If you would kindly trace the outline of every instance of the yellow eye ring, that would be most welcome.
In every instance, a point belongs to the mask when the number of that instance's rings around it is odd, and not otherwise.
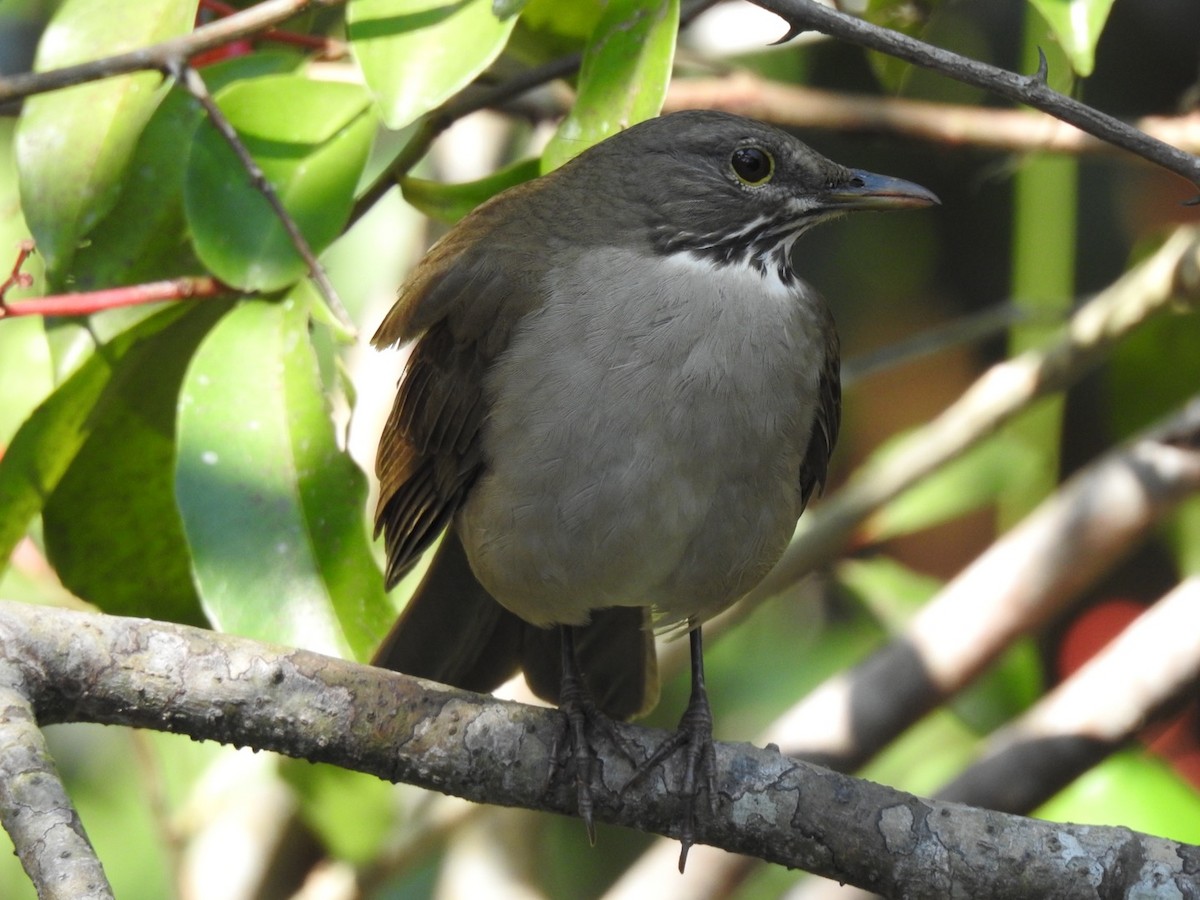
[[[769,181],[773,176],[775,168],[774,158],[768,151],[756,146],[747,146],[736,149],[730,157],[730,166],[735,176],[744,184],[751,186],[761,185]]]

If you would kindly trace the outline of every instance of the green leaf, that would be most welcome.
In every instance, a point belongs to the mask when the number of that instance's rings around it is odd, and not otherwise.
[[[171,306],[131,328],[106,344],[103,353],[94,354],[76,370],[74,374],[44,400],[19,429],[0,461],[0,572],[6,566],[16,544],[25,534],[31,519],[38,514],[97,425],[96,409],[108,399],[126,355],[183,315],[185,308],[182,304]]]
[[[191,250],[183,210],[183,187],[188,155],[179,149],[190,145],[204,117],[202,108],[186,91],[176,86],[154,112],[139,138],[129,168],[130,173],[113,208],[87,235],[70,268],[69,277],[74,291],[170,278],[198,271],[201,267]],[[301,58],[293,53],[272,52],[251,54],[204,68],[204,79],[211,92],[232,81],[293,70]]]
[[[308,330],[308,309],[292,298],[283,302],[246,301],[225,318],[204,342],[188,370],[181,398],[176,490],[203,607],[216,627],[229,632],[365,660],[394,617],[367,541],[365,518],[366,478],[337,444]]]
[[[1114,0],[1029,0],[1048,23],[1078,75],[1085,77],[1091,74],[1094,68],[1094,54]]]
[[[539,159],[530,159],[515,163],[485,178],[468,183],[448,184],[411,177],[404,177],[400,183],[405,200],[426,215],[447,223],[456,222],[486,200],[506,189],[538,176],[540,164]]]
[[[110,211],[128,174],[130,160],[144,126],[165,93],[162,76],[151,71],[107,79],[29,98],[24,104],[16,141],[22,199],[27,221],[45,261],[52,284],[60,284],[81,239]],[[135,4],[120,0],[68,0],[59,9],[43,35],[35,65],[40,72],[133,49],[188,32],[195,18],[196,0],[144,0]]]
[[[313,81],[293,75],[276,75],[236,82],[216,94],[216,100],[316,254],[338,237],[349,216],[355,187],[364,166],[375,127],[367,95],[356,85]],[[192,145],[184,185],[185,210],[200,260],[222,281],[248,291],[276,291],[305,275],[305,265],[266,199],[253,187],[236,155],[212,125],[200,129]]]
[[[347,29],[353,50],[387,127],[397,130],[450,98],[482,73],[501,52],[517,19],[514,15],[502,20],[493,12],[492,0],[355,0],[347,9]]]
[[[934,10],[940,3],[914,3],[909,0],[869,0],[863,18],[873,24],[916,38],[923,36]],[[887,90],[894,92],[899,91],[912,69],[911,64],[883,53],[872,51],[867,53],[867,58],[880,81]]]
[[[636,123],[654,116],[661,110],[671,73],[679,21],[679,0],[614,0],[604,13],[586,49],[580,73],[577,100],[546,148],[542,158],[542,172],[551,171],[594,144]]]
[[[175,429],[177,398],[186,367],[199,343],[229,307],[228,302],[199,301],[156,334],[140,342],[125,355],[92,415],[92,429],[43,508],[43,528],[47,553],[60,579],[73,593],[112,614],[141,616],[200,625],[206,624],[191,578],[190,560],[174,495]]]

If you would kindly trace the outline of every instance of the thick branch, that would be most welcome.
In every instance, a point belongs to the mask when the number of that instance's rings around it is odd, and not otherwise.
[[[6,662],[21,669],[40,722],[91,721],[164,729],[344,766],[485,802],[571,812],[576,791],[569,776],[546,786],[550,749],[561,735],[561,720],[555,712],[507,703],[296,650],[280,650],[243,639],[180,626],[7,603],[0,605],[0,642]],[[1119,893],[1157,888],[1173,879],[1182,892],[1200,866],[1200,850],[1122,829],[1059,825],[921,799],[782,757],[777,750],[722,744],[716,748],[719,777],[712,818],[699,829],[703,841],[893,895],[986,898],[1097,897],[1102,885]],[[595,778],[596,818],[659,833],[672,833],[679,813],[678,799],[659,782],[623,796],[617,789],[631,773],[619,754],[608,754]],[[624,738],[647,753],[663,736],[657,732],[625,725]],[[678,784],[678,765],[664,772],[668,785]],[[1080,855],[1089,862],[1081,876]]]

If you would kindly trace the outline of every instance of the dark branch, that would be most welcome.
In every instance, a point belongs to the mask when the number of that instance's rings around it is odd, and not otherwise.
[[[755,4],[780,16],[789,24],[789,37],[806,30],[815,30],[854,44],[873,49],[1020,103],[1042,110],[1107,142],[1123,148],[1182,176],[1195,185],[1200,185],[1200,158],[1157,140],[1115,118],[1049,88],[1041,71],[1029,76],[1020,75],[933,46],[902,34],[882,28],[808,0],[753,0]]]

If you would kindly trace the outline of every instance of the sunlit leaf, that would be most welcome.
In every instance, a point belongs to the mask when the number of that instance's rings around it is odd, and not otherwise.
[[[428,216],[450,224],[457,221],[483,202],[501,191],[535,177],[539,174],[539,160],[533,159],[518,162],[483,179],[468,183],[448,184],[410,177],[402,179],[401,188],[406,201]]]
[[[1112,6],[1113,0],[1029,0],[1045,19],[1058,39],[1075,72],[1084,77],[1090,75],[1094,68],[1095,51]]]
[[[375,125],[367,95],[356,85],[313,81],[298,76],[281,75],[234,82],[215,97],[314,252],[319,252],[339,235],[349,216],[353,194],[367,157]],[[215,276],[246,291],[278,291],[306,274],[305,264],[267,200],[253,187],[234,152],[212,126],[201,127],[191,147],[184,193],[185,209],[199,258]]]
[[[579,77],[578,97],[546,148],[542,158],[542,171],[550,171],[599,141],[659,113],[671,75],[679,20],[679,0],[613,0],[604,13],[588,43]]]
[[[365,521],[366,477],[337,445],[309,333],[307,306],[291,299],[280,303],[246,301],[223,320],[204,342],[188,370],[181,397],[177,475],[177,497],[194,563],[195,578],[205,612],[217,627],[233,633],[365,660],[394,616],[368,545]]]
[[[401,128],[442,103],[476,78],[502,51],[517,17],[498,18],[489,0],[355,0],[347,9],[347,28],[351,45],[385,123],[391,128]]]

